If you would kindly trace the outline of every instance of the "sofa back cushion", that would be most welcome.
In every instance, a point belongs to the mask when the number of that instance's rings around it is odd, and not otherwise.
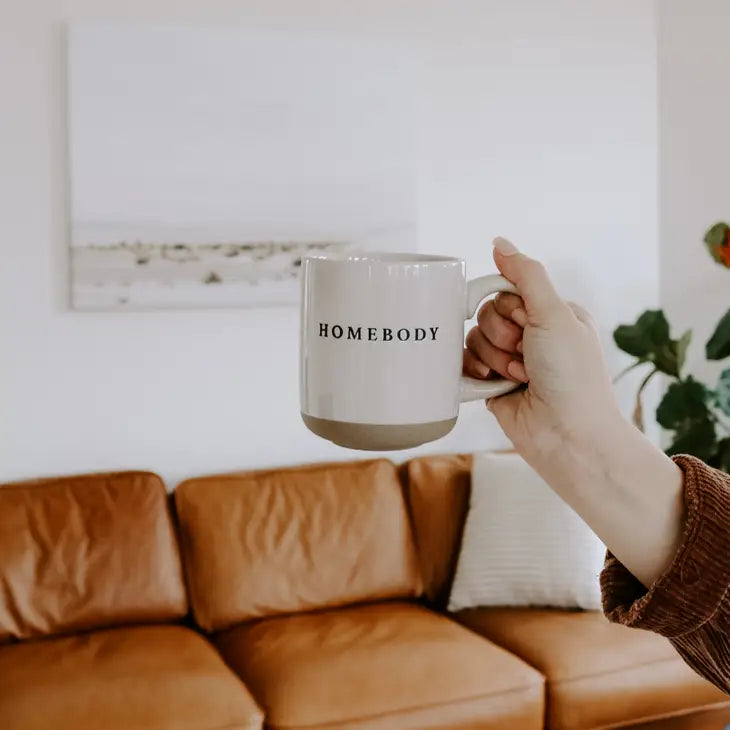
[[[173,620],[187,614],[187,602],[180,560],[165,488],[159,476],[144,472],[120,472],[29,481],[0,486],[0,640],[31,638],[119,624]]]
[[[183,556],[194,616],[200,627],[211,632],[253,618],[420,594],[421,582],[401,486],[394,465],[386,460],[321,465],[198,478],[181,483],[174,494],[180,524]]]
[[[462,536],[469,505],[472,455],[451,454],[419,457],[402,464],[402,477],[406,486],[406,495],[412,519],[415,539],[424,585],[424,594],[431,604],[441,609],[446,607],[458,560]]]

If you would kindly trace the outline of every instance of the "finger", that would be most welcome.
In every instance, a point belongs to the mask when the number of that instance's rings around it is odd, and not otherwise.
[[[497,312],[507,319],[512,319],[513,312],[517,310],[525,310],[525,305],[524,300],[519,296],[515,294],[503,292],[498,294],[493,301]]]
[[[523,329],[501,315],[497,311],[493,301],[489,301],[480,309],[477,320],[479,328],[489,341],[497,347],[508,352],[515,352],[517,344],[523,337]]]
[[[529,376],[528,376],[523,362],[516,360],[512,360],[508,366],[508,372],[510,376],[517,381],[525,383],[529,382]]]
[[[512,379],[508,372],[508,366],[510,362],[515,356],[496,347],[491,343],[487,339],[478,327],[473,327],[466,336],[466,345],[473,355],[492,370],[497,372],[504,377]]]
[[[494,259],[497,266],[503,275],[517,286],[525,303],[528,319],[537,326],[546,324],[555,312],[564,309],[564,305],[543,265],[539,262],[520,253],[512,243],[503,238],[499,237],[494,240]]]
[[[475,356],[469,349],[465,348],[463,356],[463,371],[465,375],[477,378],[487,378],[491,372],[489,367]]]

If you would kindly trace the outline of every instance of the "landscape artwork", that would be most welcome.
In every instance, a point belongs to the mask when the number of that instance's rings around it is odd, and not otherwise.
[[[71,24],[68,33],[68,99],[71,200],[71,302],[75,309],[106,310],[262,306],[295,304],[299,295],[298,273],[303,255],[347,250],[410,251],[417,249],[417,193],[414,88],[414,67],[404,47],[331,34],[248,28],[204,28],[181,25],[88,22]]]

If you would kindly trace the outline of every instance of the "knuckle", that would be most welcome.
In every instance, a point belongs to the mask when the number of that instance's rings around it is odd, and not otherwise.
[[[463,372],[468,375],[475,377],[480,377],[481,374],[477,368],[476,363],[477,362],[473,355],[469,355],[471,357],[465,358]]]
[[[496,312],[494,302],[490,300],[484,304],[479,311],[477,318],[477,322],[482,329],[487,323],[494,312]]]
[[[504,316],[509,314],[515,305],[516,295],[509,293],[501,292],[494,298],[494,306],[497,312]]]
[[[507,319],[510,319],[515,309],[525,309],[525,302],[520,295],[509,293],[502,293],[495,305],[497,312]]]
[[[497,310],[493,308],[479,320],[479,326],[482,332],[489,342],[502,349],[509,349],[514,346],[519,338],[513,327]]]
[[[472,327],[467,334],[465,341],[468,348],[472,350],[476,348],[477,344],[480,340],[480,333],[478,327]]]
[[[515,327],[509,322],[502,318],[500,318],[495,324],[496,326],[496,330],[495,334],[506,347],[516,343],[516,341],[519,337],[515,331]]]

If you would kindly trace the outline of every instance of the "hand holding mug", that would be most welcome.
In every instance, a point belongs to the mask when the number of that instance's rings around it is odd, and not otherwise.
[[[467,335],[464,356],[464,373],[478,377],[490,370],[528,385],[528,389],[490,400],[488,406],[517,450],[530,461],[542,461],[574,441],[599,439],[608,424],[623,420],[618,408],[596,330],[590,315],[579,306],[564,301],[558,294],[542,264],[522,254],[508,241],[499,237],[494,243],[494,260],[501,273],[515,284],[521,296],[505,292],[481,306],[477,324]]]

